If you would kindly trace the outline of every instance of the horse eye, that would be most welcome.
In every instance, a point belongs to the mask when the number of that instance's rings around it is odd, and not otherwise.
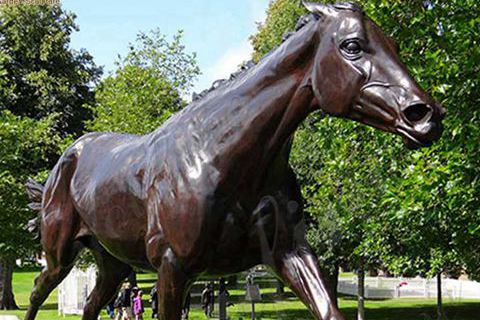
[[[359,41],[357,40],[348,40],[344,42],[341,47],[345,52],[351,55],[353,55],[358,54],[362,52],[362,47]]]

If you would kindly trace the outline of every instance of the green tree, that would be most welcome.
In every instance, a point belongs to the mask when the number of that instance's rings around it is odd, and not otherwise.
[[[89,109],[85,106],[93,103],[94,96],[92,87],[98,79],[101,70],[94,64],[91,56],[84,50],[77,52],[69,47],[71,34],[79,28],[74,24],[75,15],[64,11],[58,6],[8,5],[1,5],[0,10],[0,110],[8,109],[16,115],[27,116],[36,119],[40,119],[53,113],[58,113],[58,120],[54,125],[55,129],[63,135],[70,134],[79,135],[83,130],[83,122],[91,117]]]
[[[395,241],[390,241],[390,247],[382,246],[385,251],[384,259],[393,270],[408,269],[432,276],[445,272],[449,273],[459,268],[466,268],[471,277],[478,278],[480,261],[478,255],[471,255],[478,248],[480,237],[480,184],[480,158],[478,144],[480,137],[480,113],[477,108],[480,98],[477,88],[480,83],[478,75],[480,59],[480,49],[477,42],[480,37],[480,4],[474,1],[459,0],[455,1],[428,1],[421,4],[389,3],[382,1],[369,2],[366,8],[380,25],[387,29],[399,41],[404,59],[414,75],[448,108],[448,116],[445,122],[445,132],[440,142],[430,149],[410,153],[402,162],[402,167],[388,184],[388,191],[383,198],[384,218],[397,227],[390,230],[392,234],[396,232]],[[439,319],[443,317],[442,304],[439,298]],[[382,239],[380,232],[377,239]]]
[[[34,176],[40,179],[46,175],[36,174],[43,172],[53,164],[61,151],[59,146],[64,143],[62,139],[78,135],[83,131],[83,121],[92,116],[86,105],[92,104],[94,96],[92,88],[100,74],[100,69],[95,66],[90,55],[85,51],[77,52],[69,47],[71,34],[79,29],[74,23],[75,15],[65,12],[57,6],[1,5],[0,10],[0,218],[1,231],[0,238],[0,309],[15,307],[12,290],[12,274],[15,258],[22,258],[33,253],[36,247],[34,242],[24,229],[26,222],[31,218],[33,213],[27,210],[27,202],[24,187],[27,177]]]
[[[93,108],[94,119],[87,123],[88,130],[97,131],[110,131],[143,134],[153,131],[175,112],[178,111],[186,105],[181,96],[189,91],[194,80],[199,73],[195,55],[187,53],[182,43],[182,32],[177,33],[169,43],[159,30],[155,30],[150,33],[140,33],[135,43],[130,45],[130,50],[126,57],[120,58],[117,64],[118,68],[113,74],[104,79],[96,89],[96,104]]]
[[[55,117],[50,117],[40,120],[34,120],[27,117],[19,117],[14,115],[9,111],[0,111],[0,223],[1,227],[0,238],[0,309],[9,309],[16,308],[12,290],[12,273],[16,258],[31,256],[39,246],[26,229],[26,225],[32,214],[27,206],[28,200],[26,196],[24,184],[28,177],[35,176],[39,178],[45,177],[45,164],[48,160],[48,154],[58,153],[58,146],[61,141],[60,137],[52,132],[52,126],[55,122]]]
[[[160,29],[156,28],[147,33],[143,32],[138,32],[135,44],[130,44],[128,53],[124,58],[120,57],[117,65],[121,68],[127,66],[134,66],[152,70],[158,77],[167,79],[176,90],[183,94],[188,93],[200,71],[196,61],[196,54],[187,52],[185,45],[182,43],[183,39],[183,31],[179,30],[173,37],[170,43],[167,37],[161,33]]]
[[[480,236],[480,199],[479,112],[477,106],[479,102],[479,86],[480,47],[477,42],[480,37],[479,3],[471,0],[439,1],[404,1],[369,0],[361,2],[367,14],[400,44],[402,58],[415,78],[448,109],[443,138],[432,148],[407,153],[396,138],[341,120],[325,118],[315,114],[297,133],[292,158],[303,184],[303,192],[307,199],[306,210],[312,223],[309,237],[326,265],[348,261],[356,265],[359,257],[372,263],[379,263],[399,274],[414,274],[433,275],[461,267],[466,268],[472,277],[478,277],[480,263],[479,255],[471,254],[478,248]],[[252,37],[256,61],[279,44],[283,34],[293,29],[297,18],[306,12],[297,0],[276,0],[271,3],[265,23],[260,25],[257,34]]]

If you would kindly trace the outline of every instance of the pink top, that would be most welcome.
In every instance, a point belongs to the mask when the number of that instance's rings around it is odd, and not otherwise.
[[[140,296],[136,296],[133,300],[133,309],[134,315],[138,315],[143,313],[144,312],[141,298]]]

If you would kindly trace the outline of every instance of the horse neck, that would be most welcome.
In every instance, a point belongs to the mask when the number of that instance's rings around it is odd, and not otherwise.
[[[205,133],[210,132],[211,150],[214,156],[217,167],[226,168],[225,176],[241,179],[247,175],[255,167],[257,171],[264,169],[278,153],[287,140],[293,133],[304,118],[312,111],[311,105],[313,94],[309,81],[317,43],[316,34],[316,23],[311,23],[288,40],[272,54],[263,60],[254,68],[238,80],[239,84],[235,83],[231,84],[226,92],[222,93],[213,105],[224,105],[224,108],[215,108],[213,114],[208,115],[213,119],[211,127],[207,126]]]

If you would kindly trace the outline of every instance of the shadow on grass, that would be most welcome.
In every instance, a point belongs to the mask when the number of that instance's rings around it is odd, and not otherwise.
[[[41,307],[40,309],[43,310],[58,310],[58,306],[57,303],[44,303]],[[23,304],[19,306],[21,308],[18,310],[22,311],[26,311],[28,309],[28,305]]]
[[[368,320],[436,320],[436,310],[434,306],[394,306],[383,305],[385,306],[366,307],[366,315]],[[312,315],[305,309],[287,309],[279,308],[279,310],[262,310],[262,303],[257,303],[256,319],[271,320],[275,319],[284,320],[309,320],[313,319]],[[450,304],[445,307],[446,314],[448,320],[476,320],[480,318],[480,302],[456,302]],[[248,310],[243,311],[229,312],[229,315],[232,320],[237,320],[241,319],[245,320],[250,319],[251,314]],[[356,307],[347,307],[340,309],[348,320],[356,319]],[[57,304],[53,303],[49,303],[42,306],[40,310],[57,310]],[[28,306],[22,305],[20,310],[24,312]],[[149,304],[144,300],[145,307],[148,308]],[[195,305],[194,308],[198,309],[199,306]]]
[[[305,310],[283,310],[276,312],[278,311],[259,311],[255,312],[256,317],[254,318],[259,319],[271,319],[288,320],[292,319],[299,320],[311,320],[312,318],[311,314]],[[231,317],[231,319],[244,319],[246,320],[251,319],[251,312],[236,312],[234,316]]]
[[[14,268],[14,272],[17,273],[29,273],[33,272],[36,273],[40,273],[42,269],[42,267],[40,266],[26,266],[22,267],[18,267]]]
[[[375,308],[367,308],[366,312],[368,315],[368,319],[375,320],[437,320],[436,307],[434,306],[417,306],[413,305],[407,307],[403,306],[399,306]],[[445,307],[445,312],[448,320],[475,320],[479,318],[480,308],[480,303],[473,303],[466,302],[462,303],[457,303]],[[349,319],[353,319],[356,312],[356,308],[346,308],[342,310]]]
[[[366,317],[370,320],[437,320],[435,307],[429,306],[422,306],[400,307],[366,308]],[[476,320],[480,318],[480,303],[459,303],[454,305],[446,307],[445,309],[448,320]],[[260,310],[256,312],[256,319],[273,319],[288,320],[292,319],[299,320],[312,320],[312,315],[306,310],[297,310],[288,309],[284,310]],[[355,319],[357,310],[352,307],[341,309],[347,319]],[[250,319],[250,312],[236,312],[231,319]]]
[[[149,283],[147,284],[154,283],[155,283],[157,279],[155,278],[146,278],[142,279],[137,279],[137,283],[140,284]]]
[[[356,301],[358,300],[357,296],[355,296],[339,294],[338,297],[345,301]],[[368,301],[386,301],[391,300],[391,298],[368,298]]]

